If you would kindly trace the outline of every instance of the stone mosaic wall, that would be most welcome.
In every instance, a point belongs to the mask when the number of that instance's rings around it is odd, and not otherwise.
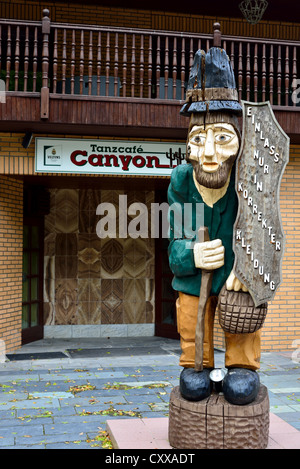
[[[51,189],[51,213],[45,217],[44,269],[44,324],[49,326],[58,325],[136,324],[154,323],[154,238],[112,238],[100,239],[96,233],[96,226],[101,217],[95,213],[100,202],[109,202],[114,205],[118,216],[119,195],[125,194],[125,191],[81,189]],[[134,202],[143,202],[148,208],[154,200],[154,192],[126,191],[128,206]]]

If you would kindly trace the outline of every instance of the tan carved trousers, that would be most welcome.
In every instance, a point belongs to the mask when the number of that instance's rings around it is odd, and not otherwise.
[[[179,364],[184,367],[194,367],[195,351],[195,333],[197,321],[198,307],[199,298],[195,296],[189,295],[179,292],[179,297],[176,302],[177,316],[177,325],[180,336],[180,343],[182,352]],[[237,367],[255,370],[259,369],[260,365],[260,347],[261,329],[253,333],[243,334],[233,334],[225,332],[225,367]],[[217,296],[211,296],[208,300],[206,306],[204,326],[205,327],[203,349],[203,368],[214,368],[214,357],[213,330],[215,314],[217,303]]]

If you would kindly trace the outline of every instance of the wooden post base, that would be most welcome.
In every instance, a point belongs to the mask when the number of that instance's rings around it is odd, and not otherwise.
[[[264,449],[268,446],[269,428],[269,400],[267,388],[261,384],[258,395],[255,401],[243,406],[233,405],[227,402],[222,394],[212,393],[209,397],[198,402],[188,401],[182,397],[178,386],[171,390],[169,416],[169,442],[172,447],[178,449]]]

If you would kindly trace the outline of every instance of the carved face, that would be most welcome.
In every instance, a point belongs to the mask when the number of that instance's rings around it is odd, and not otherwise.
[[[239,150],[239,140],[238,135],[233,126],[228,123],[215,123],[203,125],[194,125],[191,130],[188,136],[188,157],[194,168],[197,181],[203,186],[213,188],[219,188],[224,186],[229,176],[231,169]]]

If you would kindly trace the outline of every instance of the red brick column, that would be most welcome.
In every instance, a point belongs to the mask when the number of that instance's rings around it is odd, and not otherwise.
[[[21,343],[22,297],[22,256],[23,234],[23,181],[4,176],[0,176],[0,337],[5,343],[6,352],[13,351],[20,347]]]

